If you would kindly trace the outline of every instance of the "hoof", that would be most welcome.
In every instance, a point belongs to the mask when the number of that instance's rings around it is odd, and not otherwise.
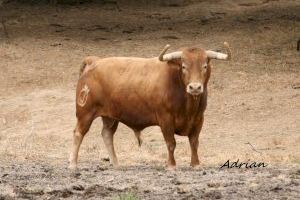
[[[169,171],[175,171],[176,170],[176,166],[174,165],[168,165],[166,169]]]
[[[191,166],[193,170],[198,170],[196,171],[200,170],[203,170],[203,167],[198,164],[196,165],[191,165]]]
[[[74,164],[71,163],[68,167],[68,169],[72,170],[76,170],[77,168],[77,164],[72,163]]]
[[[114,169],[119,170],[120,168],[119,164],[116,165],[115,163],[113,166]]]

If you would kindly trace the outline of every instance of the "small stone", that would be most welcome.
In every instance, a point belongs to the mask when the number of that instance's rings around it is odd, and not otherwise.
[[[177,193],[179,194],[183,194],[187,193],[191,191],[190,188],[189,188],[186,186],[181,186],[177,187]]]
[[[222,197],[222,195],[220,191],[208,191],[210,192],[206,192],[204,195],[204,197],[211,199],[221,199]]]
[[[179,180],[175,178],[173,179],[172,179],[171,183],[175,185],[181,185],[183,183],[179,181]]]
[[[107,156],[106,158],[102,158],[101,160],[107,162],[111,161],[110,160]]]
[[[220,187],[220,183],[207,183],[208,188],[209,187],[213,187],[216,188]]]
[[[81,185],[74,185],[72,188],[73,190],[82,191],[84,190],[84,187]]]
[[[79,178],[81,175],[82,174],[78,172],[74,172],[73,174],[72,172],[72,176],[76,178]]]
[[[279,186],[276,186],[270,190],[273,191],[278,192],[278,191],[283,189],[283,188]]]
[[[142,192],[146,193],[150,193],[150,190],[146,189]]]

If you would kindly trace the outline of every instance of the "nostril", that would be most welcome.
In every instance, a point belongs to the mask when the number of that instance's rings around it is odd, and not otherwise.
[[[194,86],[190,85],[188,86],[190,90],[193,90],[193,87]]]
[[[202,86],[200,84],[197,88],[197,90],[201,90]]]

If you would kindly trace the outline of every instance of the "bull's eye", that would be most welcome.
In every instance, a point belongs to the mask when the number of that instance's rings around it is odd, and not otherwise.
[[[184,63],[182,63],[182,69],[185,70],[187,69],[187,65]]]
[[[207,69],[207,64],[206,64],[202,67],[205,69]]]

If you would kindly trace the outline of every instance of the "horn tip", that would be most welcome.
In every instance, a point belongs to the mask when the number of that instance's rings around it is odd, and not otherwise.
[[[158,58],[160,61],[163,61],[163,57],[166,52],[170,47],[169,43],[168,45],[167,43],[164,48],[161,52]]]
[[[228,42],[225,41],[224,43],[224,47],[226,48],[228,56],[227,59],[229,62],[232,58],[232,53],[230,48]]]

